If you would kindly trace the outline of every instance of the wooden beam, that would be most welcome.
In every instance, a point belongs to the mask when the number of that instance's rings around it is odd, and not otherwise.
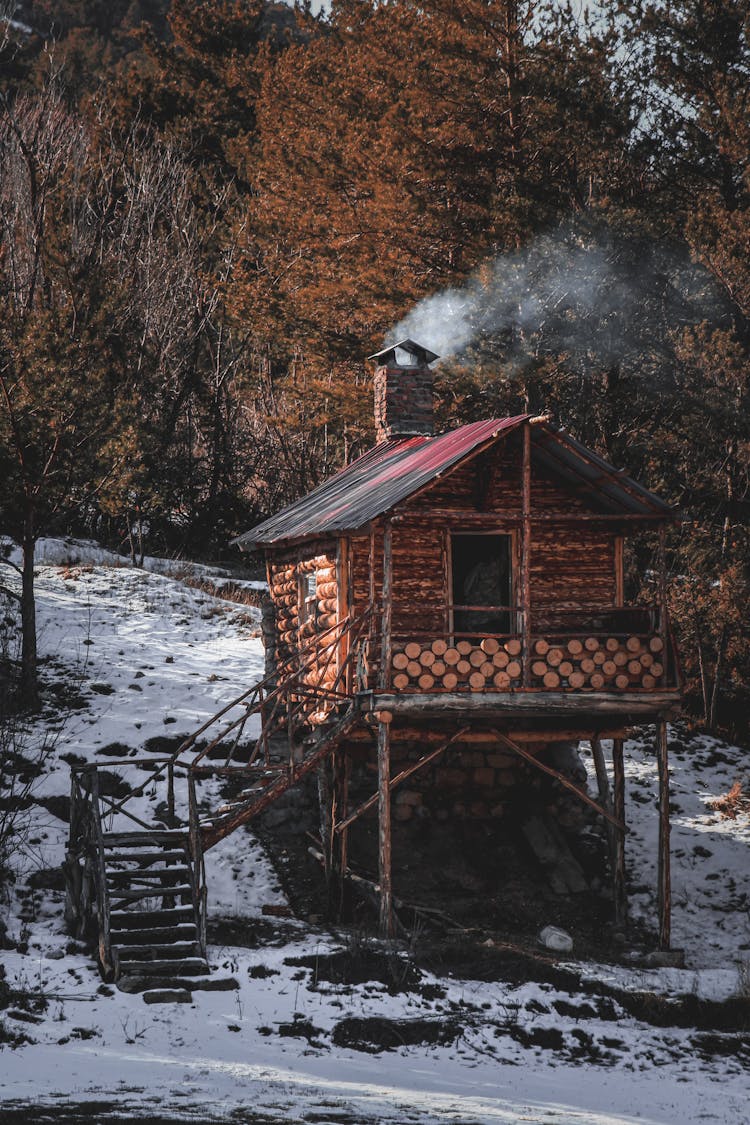
[[[625,871],[625,830],[615,829],[615,850],[613,868],[614,921],[617,928],[622,929],[627,925],[627,905]],[[625,825],[625,789],[623,747],[623,738],[613,738],[612,754],[614,781],[614,790],[613,811],[616,818]]]
[[[613,812],[609,783],[601,741],[597,735],[591,739],[592,754],[594,762],[600,802],[609,812]],[[614,862],[614,842],[612,826],[608,821],[607,826],[607,835],[611,861]]]
[[[522,613],[522,628],[523,660],[522,671],[523,685],[528,687],[531,681],[531,615],[530,598],[531,502],[531,428],[527,422],[523,429],[522,492],[522,526],[519,599]]]
[[[575,794],[578,798],[591,807],[606,820],[624,830],[624,825],[617,821],[614,816],[566,778],[563,774],[551,767],[541,762],[515,742],[499,731],[495,733],[499,742],[506,746],[535,767],[551,776],[555,777],[563,786]]]
[[[378,854],[380,897],[380,935],[384,938],[391,938],[394,933],[394,923],[392,893],[392,846],[390,780],[390,723],[378,722]],[[390,519],[385,520],[383,538],[383,589],[381,645],[381,661],[379,673],[379,685],[383,692],[390,686],[391,669],[392,572],[392,527]]]
[[[524,517],[519,509],[496,509],[485,512],[473,512],[468,510],[436,507],[428,510],[414,509],[406,509],[393,517],[393,522],[399,523],[406,520],[433,523],[439,520],[464,523],[471,522],[493,526],[500,522],[520,524]],[[600,513],[585,511],[586,512],[534,513],[530,514],[530,522],[551,524],[560,523],[595,523],[626,524],[642,522],[648,524],[655,521],[670,522],[680,517],[653,513]]]
[[[666,527],[662,524],[658,530],[658,625],[660,638],[662,642],[662,654],[665,678],[670,674],[670,652],[668,631],[667,591],[666,570]]]
[[[518,730],[511,728],[506,731],[508,736],[522,743],[541,743],[561,741],[576,741],[589,740],[596,735],[600,738],[627,738],[630,733],[629,729],[618,726],[613,728],[559,729],[555,728]],[[402,726],[393,724],[391,728],[391,744],[412,741],[424,743],[436,743],[445,737],[442,732],[429,727],[415,726]],[[468,729],[461,737],[461,742],[465,744],[492,744],[497,740],[493,730]],[[352,731],[347,737],[347,744],[373,743],[373,733],[364,723],[363,726]]]
[[[615,566],[615,606],[620,608],[624,607],[624,540],[622,536],[616,536],[614,542]]]
[[[387,691],[391,681],[392,617],[393,596],[392,591],[393,570],[392,547],[392,525],[389,518],[384,522],[383,543],[383,574],[382,597],[381,640],[381,658],[379,680],[379,690]]]
[[[421,758],[415,763],[401,771],[396,777],[390,779],[389,787],[391,792],[412,775],[429,765],[446,751],[450,745],[457,741],[467,732],[468,728],[464,727],[453,735],[436,749]],[[378,800],[378,792],[359,805],[355,811],[334,826],[334,832],[343,832],[356,820],[376,804]]]
[[[390,772],[390,724],[378,723],[378,863],[380,899],[379,929],[381,938],[391,938],[394,934],[394,925],[392,891],[392,844],[391,821]]]
[[[491,720],[496,716],[552,718],[558,717],[570,719],[577,716],[584,727],[597,729],[601,724],[598,719],[605,716],[620,717],[620,724],[636,721],[628,716],[638,716],[652,719],[676,710],[680,704],[679,691],[672,691],[631,693],[627,692],[607,693],[600,692],[570,693],[540,691],[520,692],[498,692],[376,693],[371,697],[370,709],[391,711],[397,717],[443,715],[449,712]]]
[[[658,900],[659,922],[659,949],[670,950],[671,938],[671,887],[670,864],[670,812],[669,807],[670,793],[667,740],[667,723],[661,720],[656,726],[656,748],[659,784],[659,826],[658,849]]]

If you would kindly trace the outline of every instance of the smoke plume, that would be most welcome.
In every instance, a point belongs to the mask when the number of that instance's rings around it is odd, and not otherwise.
[[[463,287],[450,288],[422,300],[387,336],[386,346],[408,336],[444,357],[469,361],[479,355],[496,354],[512,366],[546,354],[565,355],[572,366],[585,368],[592,363],[627,363],[628,358],[676,328],[698,323],[720,312],[718,296],[704,270],[691,262],[686,250],[655,242],[640,235],[620,235],[605,227],[583,235],[569,227],[540,235],[521,251],[500,256],[478,268]]]

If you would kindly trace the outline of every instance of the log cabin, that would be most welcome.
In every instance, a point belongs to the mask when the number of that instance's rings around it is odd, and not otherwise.
[[[665,528],[676,515],[664,502],[543,417],[520,415],[472,423],[435,435],[431,364],[438,356],[409,339],[374,355],[376,446],[303,498],[240,537],[241,548],[266,557],[269,596],[263,623],[267,675],[206,721],[171,754],[106,762],[134,779],[125,796],[112,796],[97,764],[72,765],[70,833],[65,865],[68,925],[77,938],[97,934],[98,963],[105,979],[130,978],[130,987],[145,988],[154,977],[179,981],[206,973],[206,851],[257,816],[317,770],[321,820],[320,855],[330,880],[363,879],[349,868],[349,830],[370,812],[377,814],[377,898],[381,935],[395,933],[392,818],[404,821],[417,806],[425,816],[492,819],[519,802],[518,772],[549,778],[600,817],[606,826],[614,922],[621,929],[626,921],[624,740],[631,726],[653,726],[659,777],[658,927],[661,950],[670,949],[669,788],[666,724],[680,706],[680,668],[667,617],[664,559]],[[623,541],[646,530],[658,545],[651,605],[625,603]],[[598,797],[560,768],[558,751],[583,744],[592,748]],[[165,790],[153,824],[144,820],[138,798],[161,784]],[[612,784],[602,746],[612,740]],[[213,785],[199,801],[198,784],[210,779]]]
[[[658,904],[660,947],[670,948],[669,811],[666,721],[680,709],[680,668],[666,613],[664,531],[676,514],[667,504],[545,418],[526,414],[471,423],[441,435],[434,432],[432,368],[437,355],[411,339],[373,355],[376,445],[321,486],[236,540],[244,550],[265,554],[270,599],[264,626],[269,677],[297,676],[297,706],[309,725],[327,727],[346,703],[355,705],[365,732],[349,727],[333,748],[335,784],[322,819],[327,865],[346,871],[348,829],[360,815],[377,805],[380,920],[383,935],[393,933],[391,827],[392,793],[407,780],[441,773],[461,796],[452,809],[481,817],[499,809],[516,760],[556,776],[607,821],[615,921],[623,925],[626,913],[623,739],[633,724],[653,723],[660,781]],[[646,530],[659,545],[655,597],[650,605],[625,604],[623,549],[626,538]],[[592,747],[599,787],[597,802],[551,767],[545,748],[585,741]],[[361,756],[363,737],[377,766],[378,790],[352,810],[348,802],[351,759]],[[612,739],[613,784],[610,788],[601,740]]]

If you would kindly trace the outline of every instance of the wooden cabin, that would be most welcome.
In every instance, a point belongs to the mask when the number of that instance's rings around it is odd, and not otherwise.
[[[661,946],[669,947],[669,832],[666,721],[680,706],[679,665],[669,629],[664,594],[664,528],[675,515],[668,505],[543,417],[525,415],[475,422],[443,434],[434,434],[431,364],[438,356],[407,339],[374,355],[376,445],[343,471],[237,540],[243,549],[265,554],[270,600],[265,631],[269,662],[281,677],[297,674],[299,706],[310,724],[326,724],[351,699],[369,723],[371,754],[377,756],[378,792],[352,812],[340,793],[331,836],[340,841],[340,862],[346,866],[346,830],[360,812],[378,803],[382,932],[391,929],[391,793],[407,777],[430,774],[438,762],[450,764],[455,786],[473,797],[462,806],[490,814],[508,777],[507,760],[521,759],[554,774],[541,751],[560,741],[591,741],[599,780],[599,801],[578,793],[606,818],[612,850],[615,914],[625,919],[623,740],[631,724],[654,723],[661,778],[659,903]],[[661,561],[653,605],[625,604],[622,548],[626,536],[654,531]],[[351,730],[336,748],[346,778],[346,755],[362,752],[362,736]],[[603,738],[613,738],[613,788],[611,792],[600,744]],[[462,752],[469,745],[483,752],[482,763]]]

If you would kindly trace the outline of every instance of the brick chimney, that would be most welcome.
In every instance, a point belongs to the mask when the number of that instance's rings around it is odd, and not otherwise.
[[[407,338],[369,357],[376,365],[374,377],[374,401],[376,440],[378,444],[390,439],[421,435],[432,435],[434,431],[433,414],[433,375],[429,365],[439,356]]]

